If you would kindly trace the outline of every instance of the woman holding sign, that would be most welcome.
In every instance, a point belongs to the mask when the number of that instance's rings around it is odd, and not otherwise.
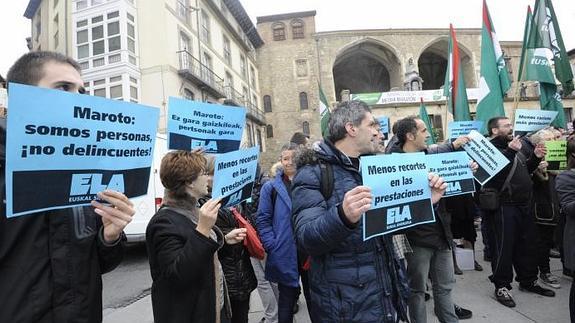
[[[154,319],[156,323],[167,322],[220,322],[222,316],[230,316],[229,304],[222,269],[216,253],[224,243],[224,235],[215,225],[220,206],[219,199],[206,201],[201,208],[197,208],[197,200],[208,194],[208,177],[205,171],[206,159],[201,153],[185,151],[172,151],[163,157],[160,169],[160,179],[165,188],[164,203],[162,207],[153,217],[147,227],[146,240],[153,282],[152,287],[152,300]]]
[[[218,251],[218,257],[222,265],[223,272],[227,285],[232,314],[231,323],[248,323],[248,318],[250,298],[251,293],[257,286],[257,280],[250,259],[250,254],[242,242],[246,237],[247,228],[240,228],[232,212],[229,208],[220,208],[217,215],[216,226],[221,229],[225,237],[225,243],[222,248]],[[201,207],[210,200],[212,191],[215,162],[213,157],[207,157],[206,173],[208,174],[208,194],[198,200]]]

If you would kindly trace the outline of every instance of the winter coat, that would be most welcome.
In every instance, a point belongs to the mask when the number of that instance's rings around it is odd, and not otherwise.
[[[556,177],[556,188],[561,208],[561,212],[565,215],[566,220],[563,237],[564,255],[564,263],[566,267],[572,270],[575,270],[575,170],[571,169],[563,172]]]
[[[341,205],[345,193],[362,183],[361,176],[348,157],[335,148],[331,143],[324,141],[315,147],[316,152],[309,150],[297,158],[298,171],[292,183],[292,197],[295,235],[299,247],[307,252],[311,257],[311,264],[309,274],[312,303],[312,307],[322,322],[396,322],[396,314],[400,319],[407,320],[406,301],[409,294],[405,269],[394,250],[391,235],[377,237],[364,242],[362,236],[362,222],[351,224],[345,218]],[[320,181],[321,175],[318,159],[332,165],[334,186],[331,197],[326,201],[320,190]]]
[[[113,269],[121,262],[123,255],[123,247],[121,242],[111,245],[103,243],[101,217],[94,212],[92,207],[80,207],[35,213],[7,219],[5,202],[0,202],[0,322],[20,323],[39,322],[102,322],[102,284],[101,275]],[[3,140],[0,144],[0,188],[2,192],[1,200],[5,201],[5,148]]]
[[[173,323],[200,323],[216,321],[216,297],[217,287],[215,281],[215,271],[214,256],[223,242],[223,236],[219,230],[214,230],[218,235],[218,242],[205,236],[196,230],[196,224],[184,215],[165,207],[159,210],[151,219],[146,230],[146,242],[152,278],[152,302],[154,319],[156,323],[168,322]]]
[[[515,205],[526,205],[530,203],[532,196],[532,182],[531,175],[537,168],[541,160],[533,153],[527,156],[508,147],[509,142],[506,138],[500,137],[496,137],[490,140],[493,145],[510,161],[505,167],[488,182],[483,186],[489,188],[494,188],[500,191],[501,203]],[[514,161],[517,156],[517,165],[515,171],[510,180],[508,187],[501,192],[506,179],[513,166]],[[524,152],[532,151],[526,146]]]
[[[218,257],[222,266],[228,289],[228,294],[231,300],[244,300],[249,299],[251,293],[257,286],[257,282],[250,259],[250,255],[242,242],[230,245],[225,243],[218,252]],[[233,214],[228,208],[220,208],[218,212],[218,217],[216,221],[216,225],[222,232],[224,236],[233,230],[239,227]],[[200,207],[211,197],[199,199]]]
[[[265,276],[267,280],[289,286],[298,288],[299,284],[298,262],[296,245],[293,234],[291,215],[292,213],[292,203],[289,194],[283,181],[283,171],[279,171],[273,180],[266,182],[262,187],[260,193],[258,209],[256,219],[257,230],[267,254],[265,270]],[[275,203],[273,202],[272,191],[276,191]]]
[[[444,206],[444,201],[441,202],[441,207],[435,207],[435,215],[436,221],[432,223],[422,224],[400,231],[406,235],[411,245],[421,247],[446,250],[451,248],[452,235],[451,228],[451,216],[446,210]],[[448,144],[433,145],[430,150],[422,151],[427,154],[432,154],[449,152],[453,151],[453,147],[449,142]],[[392,153],[404,153],[399,143],[389,152]]]

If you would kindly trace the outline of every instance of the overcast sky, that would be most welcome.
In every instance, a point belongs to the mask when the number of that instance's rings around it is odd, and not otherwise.
[[[316,31],[363,29],[414,28],[447,28],[451,22],[455,28],[481,28],[481,0],[356,0],[350,1],[328,0],[240,0],[253,21],[259,16],[301,11],[316,10]],[[27,51],[25,38],[31,35],[30,21],[22,16],[29,0],[0,0],[0,74],[5,76],[10,65],[21,55]],[[490,0],[488,3],[493,23],[497,32],[499,40],[522,40],[527,5],[533,5],[535,0]],[[575,0],[552,0],[558,19],[567,51],[575,47]],[[160,1],[158,0],[137,0],[141,1]]]

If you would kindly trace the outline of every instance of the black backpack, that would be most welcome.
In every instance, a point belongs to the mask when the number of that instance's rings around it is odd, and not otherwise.
[[[334,185],[333,172],[332,165],[324,162],[320,160],[319,162],[320,172],[320,191],[326,202],[331,198],[333,191]],[[271,198],[272,204],[272,208],[274,207],[277,199],[277,191],[272,186]],[[292,192],[287,192],[290,193],[290,197]]]

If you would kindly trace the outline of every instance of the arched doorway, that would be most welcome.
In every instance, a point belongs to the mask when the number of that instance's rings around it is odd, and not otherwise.
[[[400,63],[394,52],[383,44],[374,40],[365,40],[342,51],[336,58],[333,68],[333,73],[336,97],[339,102],[341,99],[341,91],[347,89],[353,94],[379,92],[386,92],[393,88],[402,86],[400,72]]]
[[[419,56],[418,63],[419,74],[423,81],[423,89],[426,90],[439,89],[444,85],[447,66],[448,50],[448,38],[443,38],[435,41],[426,47]],[[472,61],[468,50],[459,43],[461,62],[465,80],[465,84],[467,88],[475,87],[475,76]]]

